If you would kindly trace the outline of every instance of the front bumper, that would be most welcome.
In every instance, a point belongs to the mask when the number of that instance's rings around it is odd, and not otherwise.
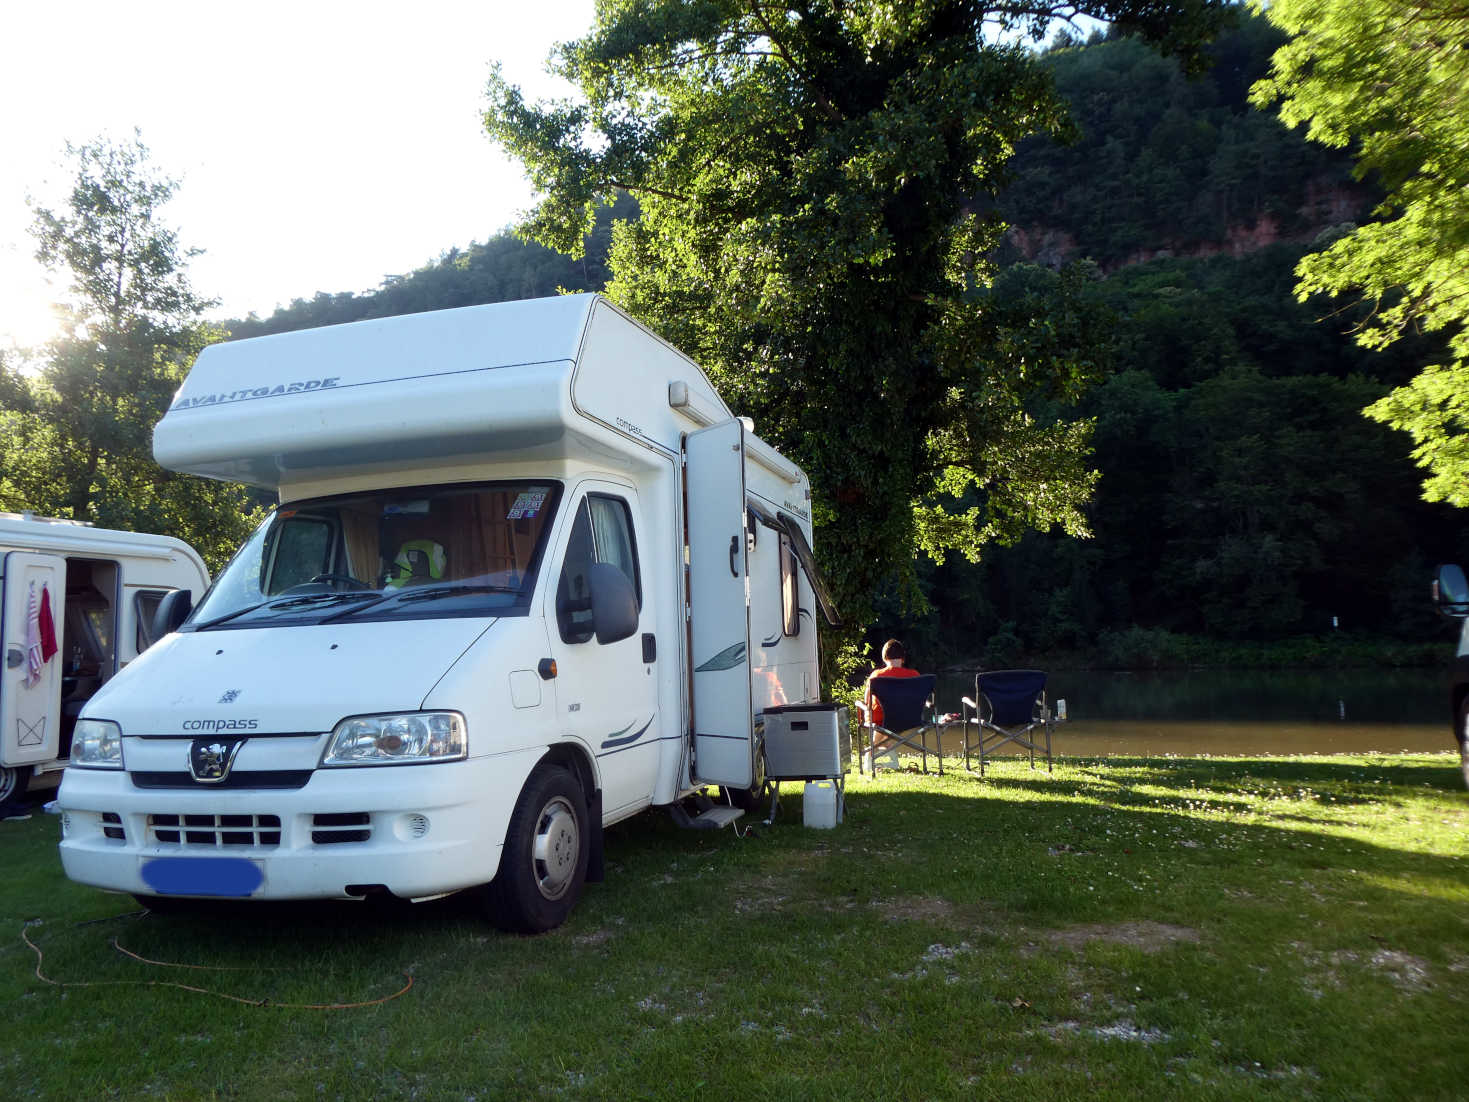
[[[402,898],[421,898],[488,882],[496,875],[509,818],[527,775],[544,751],[534,750],[443,764],[315,770],[304,787],[286,791],[262,789],[146,789],[135,787],[126,773],[68,768],[58,798],[63,830],[60,853],[66,876],[80,883],[133,894],[226,895],[272,900],[350,898],[380,886]],[[224,866],[249,875],[218,878],[211,870]]]

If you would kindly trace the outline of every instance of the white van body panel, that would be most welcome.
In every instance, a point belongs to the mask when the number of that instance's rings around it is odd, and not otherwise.
[[[138,675],[115,679],[90,701],[87,716],[122,723],[124,736],[168,736],[199,737],[212,731],[260,734],[328,733],[343,717],[362,714],[415,711],[462,654],[496,622],[476,619],[327,624],[293,630],[217,630],[169,635],[140,657]]]
[[[418,607],[416,619],[209,627],[189,624],[85,713],[121,725],[126,771],[69,770],[60,796],[67,823],[61,851],[69,876],[88,884],[148,894],[143,866],[158,856],[219,854],[249,859],[261,872],[256,898],[341,897],[374,885],[413,899],[493,879],[511,815],[530,774],[548,753],[576,762],[605,824],[684,797],[702,784],[693,744],[686,563],[684,437],[734,416],[696,364],[597,295],[577,295],[381,319],[212,346],[203,352],[154,434],[155,457],[170,469],[272,488],[286,509],[341,495],[504,481],[555,481],[561,496],[544,534],[534,593],[520,614],[436,616],[433,602]],[[798,633],[783,631],[782,571],[775,532],[760,531],[748,556],[752,634],[740,668],[748,684],[734,724],[754,746],[764,705],[817,700],[817,645],[810,584],[797,570],[784,600],[804,606]],[[583,509],[624,518],[636,548],[637,628],[618,641],[581,640],[566,624],[558,591]],[[416,710],[458,713],[467,731],[467,758],[428,764],[320,767],[332,727],[350,716]],[[291,788],[182,785],[138,790],[129,774],[185,770],[197,719],[256,718],[231,767],[243,774],[298,774]],[[810,487],[802,472],[746,429],[745,491],[768,518],[783,513],[810,538]],[[362,838],[332,840],[322,816],[363,816]],[[225,845],[225,816],[252,816],[252,839]],[[170,816],[209,818],[194,841]],[[744,509],[737,495],[726,506],[738,532]]]
[[[23,770],[28,781],[64,768],[71,728],[83,703],[106,691],[123,668],[132,664],[146,644],[146,618],[151,601],[180,588],[199,595],[209,586],[209,574],[199,554],[184,542],[165,536],[101,529],[77,522],[6,513],[0,515],[0,592],[4,593],[0,616],[0,768]],[[59,651],[42,667],[40,682],[27,686],[24,665],[10,665],[10,653],[25,653],[29,598],[32,587],[38,598],[46,594]]]

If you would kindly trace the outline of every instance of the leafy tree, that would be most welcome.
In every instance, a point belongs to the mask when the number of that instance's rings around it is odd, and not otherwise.
[[[1059,421],[1045,403],[1074,399],[1098,371],[1087,340],[1097,329],[1073,274],[1050,316],[1011,309],[986,291],[995,276],[989,258],[1003,230],[992,203],[1015,147],[1027,134],[1066,132],[1066,111],[1026,39],[1042,39],[1056,17],[1087,15],[1116,22],[1196,63],[1200,43],[1230,17],[1229,5],[1215,0],[1103,0],[1061,5],[960,0],[603,0],[590,35],[559,48],[552,67],[581,90],[581,100],[533,106],[499,76],[492,78],[486,124],[491,135],[524,162],[544,197],[524,229],[531,237],[562,250],[576,250],[597,205],[623,190],[639,199],[641,218],[615,228],[609,294],[701,362],[736,408],[812,473],[821,556],[849,621],[868,622],[875,592],[895,575],[911,589],[915,549],[976,555],[987,541],[1013,539],[1030,526],[1084,532],[1081,507],[1091,486],[1084,424]]]
[[[1360,291],[1373,308],[1356,338],[1370,349],[1385,347],[1416,327],[1447,335],[1447,354],[1410,382],[1368,407],[1368,416],[1408,431],[1416,442],[1414,457],[1426,468],[1425,497],[1469,506],[1469,267],[1469,217],[1462,200],[1469,183],[1469,156],[1464,141],[1469,115],[1463,90],[1469,82],[1469,8],[1443,0],[1276,0],[1264,8],[1269,19],[1293,37],[1274,56],[1271,76],[1256,85],[1252,97],[1261,105],[1279,101],[1281,118],[1290,125],[1306,125],[1308,136],[1327,145],[1357,150],[1359,176],[1375,175],[1387,192],[1374,221],[1358,228],[1300,263],[1298,295]]]
[[[252,510],[243,489],[163,472],[151,459],[151,429],[166,409],[195,354],[207,343],[224,335],[201,324],[200,315],[211,304],[191,288],[185,266],[195,252],[180,245],[176,231],[161,223],[160,211],[178,185],[152,169],[140,136],[116,145],[101,139],[67,150],[75,165],[75,179],[64,208],[37,207],[33,226],[38,260],[67,280],[68,297],[58,308],[64,332],[43,351],[35,374],[12,373],[0,387],[0,418],[9,430],[0,435],[0,507],[71,516],[112,527],[163,532],[189,540],[217,566],[249,529]]]

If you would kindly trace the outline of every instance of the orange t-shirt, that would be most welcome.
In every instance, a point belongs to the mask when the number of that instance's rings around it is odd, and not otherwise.
[[[906,666],[896,667],[884,666],[874,671],[869,677],[869,684],[872,679],[882,677],[893,677],[906,678],[919,676],[919,671]],[[871,700],[870,714],[872,723],[879,726],[883,724],[883,713],[881,703],[873,696]]]

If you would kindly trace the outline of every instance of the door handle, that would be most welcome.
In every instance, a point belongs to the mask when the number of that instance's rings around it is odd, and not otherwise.
[[[739,574],[736,568],[736,558],[739,548],[739,536],[732,536],[729,552],[730,562],[730,569],[733,577],[738,578]]]

